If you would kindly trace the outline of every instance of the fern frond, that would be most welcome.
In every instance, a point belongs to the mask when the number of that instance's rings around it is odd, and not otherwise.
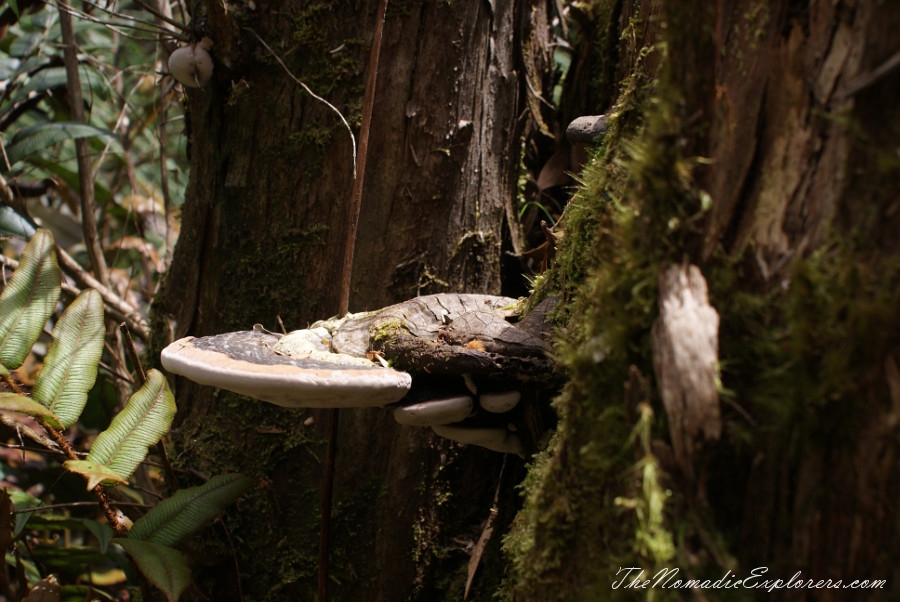
[[[51,409],[60,421],[57,428],[66,428],[76,423],[84,408],[90,390],[96,379],[99,361],[103,350],[105,333],[103,300],[96,290],[85,290],[65,310],[53,330],[53,339],[43,366],[36,380],[32,397]]]
[[[144,516],[135,522],[129,533],[129,538],[149,541],[165,545],[175,545],[185,537],[211,520],[228,505],[249,488],[253,481],[241,474],[225,474],[214,477],[202,486],[179,490],[171,497],[162,501]]]
[[[23,251],[19,264],[0,297],[0,367],[5,368],[7,372],[21,366],[55,308],[60,292],[60,272],[58,266],[53,235],[47,229],[38,229]]]

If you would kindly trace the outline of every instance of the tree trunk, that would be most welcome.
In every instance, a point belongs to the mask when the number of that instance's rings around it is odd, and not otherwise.
[[[741,579],[766,566],[765,579],[886,579],[887,586],[866,591],[867,599],[888,600],[900,595],[892,552],[899,544],[896,467],[900,384],[900,258],[897,159],[900,120],[891,102],[900,92],[895,57],[900,8],[890,3],[818,0],[808,3],[650,1],[631,3],[609,1],[569,6],[570,26],[581,33],[562,106],[567,121],[585,101],[594,114],[613,106],[608,132],[582,174],[583,183],[557,231],[557,264],[538,281],[538,293],[562,299],[558,356],[571,380],[555,404],[562,416],[555,440],[530,469],[524,506],[512,522],[522,464],[490,453],[454,447],[419,430],[398,428],[384,410],[346,411],[341,413],[331,574],[334,599],[389,600],[460,599],[469,558],[460,548],[476,539],[500,485],[500,517],[473,599],[554,600],[634,599],[634,592],[619,583],[623,567],[640,567],[648,579],[662,569],[679,568],[678,579]],[[156,333],[172,321],[176,334],[210,334],[283,318],[290,329],[334,313],[351,183],[349,138],[331,111],[302,91],[250,32],[259,33],[301,79],[357,122],[374,11],[345,4],[227,7],[211,2],[194,9],[216,44],[214,85],[188,94],[192,172],[179,247],[157,308]],[[392,5],[387,22],[350,309],[374,309],[418,294],[444,291],[514,293],[500,268],[504,249],[521,251],[524,243],[512,213],[519,158],[534,171],[559,147],[551,136],[535,135],[523,154],[522,131],[539,131],[548,20],[542,4],[460,2]],[[284,410],[178,381],[180,424],[174,443],[185,465],[210,474],[239,469],[260,483],[224,520],[231,537],[204,540],[196,556],[212,568],[198,573],[200,590],[214,599],[312,600],[325,427],[323,413]],[[692,330],[672,326],[677,290],[688,289],[707,333],[718,315],[718,338],[703,349],[717,354],[718,389],[707,354],[702,412],[696,412],[697,371],[677,356]],[[774,589],[776,600],[840,600],[856,589]],[[720,596],[720,591],[669,588],[659,597]],[[544,192],[559,166],[546,169],[525,192]],[[762,592],[739,586],[735,597],[755,600]],[[505,530],[505,562],[495,546]],[[680,270],[691,287],[673,286]]]
[[[896,38],[900,9],[896,4],[852,1],[699,3],[682,0],[622,4],[617,70],[622,82],[603,147],[584,173],[585,185],[567,209],[558,267],[546,279],[546,291],[567,295],[570,319],[559,352],[573,379],[558,403],[563,415],[557,445],[535,465],[527,503],[506,546],[512,561],[510,597],[517,600],[636,599],[627,584],[648,579],[661,599],[721,599],[725,591],[663,587],[653,579],[659,569],[680,569],[676,579],[745,579],[759,566],[768,572],[730,592],[738,599],[820,600],[897,599],[899,580],[892,552],[900,543],[897,466],[900,395],[900,223],[897,149],[900,123],[893,101],[900,92]],[[723,430],[691,431],[664,401],[672,364],[654,367],[655,331],[669,307],[660,274],[685,263],[705,281],[692,288],[708,301],[718,314],[719,403]],[[867,579],[887,581],[865,593],[832,586]],[[685,467],[679,437],[693,434],[694,456]],[[799,571],[792,588],[752,590],[765,580],[787,582]],[[697,375],[695,366],[682,368],[682,385]],[[696,392],[680,390],[688,405],[700,401]],[[807,584],[831,579],[830,588]],[[699,337],[699,327],[682,338]]]
[[[294,1],[279,5],[202,3],[192,7],[197,34],[212,37],[215,71],[211,85],[187,92],[191,171],[180,236],[171,269],[155,305],[156,333],[207,335],[262,324],[276,330],[276,316],[291,330],[336,313],[353,178],[350,136],[335,114],[303,89],[255,36],[263,38],[295,76],[342,111],[357,131],[377,3],[307,3]],[[390,3],[384,34],[352,281],[351,312],[374,309],[421,294],[437,292],[502,293],[501,254],[519,244],[514,207],[524,127],[524,85],[517,75],[523,38],[545,26],[542,6],[506,0],[494,2]],[[458,600],[466,580],[466,543],[478,538],[480,523],[488,518],[496,487],[501,486],[507,506],[517,499],[511,487],[521,477],[522,463],[512,459],[504,472],[500,454],[448,444],[424,429],[400,428],[385,410],[345,410],[340,413],[330,568],[332,598],[370,600],[434,599],[436,590]],[[196,571],[198,587],[209,599],[311,600],[316,589],[319,502],[328,427],[326,412],[286,410],[178,380],[179,417],[173,443],[182,465],[209,475],[237,470],[256,478],[259,484],[223,521],[229,537],[202,541],[199,556],[210,569]],[[494,571],[485,588],[494,586],[501,573]]]

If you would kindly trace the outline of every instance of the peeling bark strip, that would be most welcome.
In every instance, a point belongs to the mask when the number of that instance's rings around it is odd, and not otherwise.
[[[652,334],[653,359],[657,382],[666,412],[676,461],[686,476],[692,480],[691,455],[706,441],[717,440],[721,433],[720,407],[716,384],[718,353],[718,313],[709,305],[706,281],[698,267],[685,264],[678,266],[671,266],[659,274],[659,299],[660,315],[653,327]]]

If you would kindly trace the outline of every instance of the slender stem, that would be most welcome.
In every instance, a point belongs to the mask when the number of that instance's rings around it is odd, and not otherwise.
[[[387,0],[380,0],[370,56],[369,69],[365,92],[359,144],[358,162],[356,166],[350,213],[341,280],[338,315],[348,314],[353,259],[361,204],[370,128],[372,117],[379,59],[387,5]],[[328,602],[328,556],[330,544],[330,527],[334,474],[334,465],[337,448],[339,410],[335,408],[330,411],[329,439],[327,448],[320,514],[320,531],[318,589],[318,602]]]
[[[120,520],[118,514],[112,507],[109,499],[101,484],[93,488],[93,492],[113,528],[119,536],[123,536],[127,534],[127,529]],[[69,460],[77,460],[78,456],[65,437],[62,433],[46,423],[42,423],[43,426],[63,451]]]
[[[136,382],[137,387],[141,387],[146,381],[146,374],[140,361],[140,358],[126,323],[122,323],[118,326],[123,337],[125,347],[138,375],[137,384]]]
[[[16,421],[11,414],[0,414],[0,423],[4,424],[8,427],[17,432],[19,436],[19,440],[22,444],[21,446],[24,450],[24,441],[22,443],[21,434],[40,444],[52,450],[56,444],[53,441],[35,431],[25,424]]]
[[[98,291],[109,309],[114,310],[122,320],[128,324],[129,329],[145,341],[149,339],[149,328],[146,322],[136,309],[120,297],[110,288],[100,282],[84,269],[69,255],[62,248],[57,248],[57,255],[61,268],[68,274],[83,288],[92,288]]]
[[[89,147],[87,138],[77,138],[75,141],[81,199],[81,219],[84,242],[93,268],[100,282],[108,286],[108,270],[98,236],[95,220],[95,194]],[[85,122],[84,107],[78,64],[77,51],[70,6],[67,0],[57,0],[64,48],[64,58],[72,118],[76,122]]]
[[[49,510],[64,509],[75,507],[82,507],[99,505],[98,501],[76,501],[56,504],[50,504],[27,508],[11,511],[12,515],[20,514],[35,513]],[[131,507],[143,509],[150,509],[154,506],[136,502],[128,502],[118,501],[116,505],[122,507]]]
[[[320,504],[320,530],[318,580],[318,602],[328,602],[328,575],[330,543],[330,527],[334,478],[334,464],[337,447],[337,437],[339,418],[339,411],[336,407],[329,411],[329,435],[327,447]]]
[[[370,55],[369,72],[365,91],[364,106],[359,138],[359,158],[357,168],[357,175],[354,181],[351,209],[345,246],[345,253],[343,263],[338,315],[345,315],[349,310],[349,304],[352,270],[364,180],[370,129],[372,117],[381,43],[387,5],[387,0],[380,0],[379,12]]]
[[[94,272],[99,282],[109,289],[109,273],[97,231],[96,218],[95,194],[88,138],[76,138],[75,143],[81,201],[81,220],[83,240]],[[69,96],[72,121],[86,124],[79,71],[76,43],[70,5],[67,0],[57,0],[64,51],[64,60],[67,78],[67,89]],[[117,380],[115,384],[121,398],[127,397],[127,392]],[[117,339],[119,350],[121,341]]]

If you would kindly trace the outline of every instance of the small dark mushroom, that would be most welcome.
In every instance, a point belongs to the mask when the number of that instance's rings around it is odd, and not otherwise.
[[[471,416],[474,410],[474,403],[472,397],[466,395],[434,400],[399,407],[394,410],[394,419],[401,424],[415,426],[425,426],[444,425],[462,421]]]
[[[431,428],[437,435],[460,443],[479,446],[496,452],[513,454],[523,457],[525,456],[525,450],[521,440],[516,433],[502,427],[490,428],[474,428],[452,425],[436,425]]]
[[[607,127],[608,115],[604,115],[586,116],[578,117],[569,124],[566,130],[566,137],[572,144],[591,144],[606,133]]]

